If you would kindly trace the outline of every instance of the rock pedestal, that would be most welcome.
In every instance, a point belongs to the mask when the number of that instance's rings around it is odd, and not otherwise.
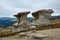
[[[49,17],[50,19],[52,12],[53,14],[53,10],[51,9],[47,9],[49,10],[39,10],[35,12],[32,13],[33,17],[35,17],[35,20],[31,23],[34,25],[41,25],[39,26],[43,25],[42,26],[46,25],[50,25]]]
[[[17,25],[19,28],[19,25],[21,29],[23,27],[26,28],[28,22],[27,17],[27,15],[31,12],[28,11],[26,12],[20,12],[16,15],[14,15],[17,19]]]
[[[31,13],[28,11],[26,12],[20,12],[16,15],[14,15],[17,19],[17,23],[19,23],[25,21],[27,22],[27,14]]]

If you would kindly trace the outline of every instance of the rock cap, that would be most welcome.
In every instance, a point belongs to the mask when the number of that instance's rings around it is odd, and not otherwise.
[[[16,15],[13,16],[20,17],[23,15],[31,13],[29,12],[31,11],[27,11],[23,12],[20,12]]]

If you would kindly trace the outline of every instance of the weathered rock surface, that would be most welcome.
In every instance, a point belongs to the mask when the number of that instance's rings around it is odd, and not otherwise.
[[[47,35],[47,37],[43,39],[38,39],[41,40],[60,40],[60,28],[57,28],[53,29],[41,30],[37,31],[37,32],[40,36],[41,34],[44,35],[42,34]],[[30,37],[24,36],[26,37],[20,38],[20,36],[18,36],[19,34],[13,36],[5,37],[0,38],[0,40],[39,40],[37,39],[33,39],[35,38],[31,37],[32,35],[30,34],[34,34],[30,31],[28,31],[27,34],[31,36]]]
[[[50,25],[49,17],[50,19],[52,12],[53,14],[53,10],[51,9],[45,10],[47,9],[43,10],[39,10],[35,12],[32,13],[32,14],[35,18],[35,20],[31,23],[34,25],[38,25],[43,26]]]
[[[17,19],[17,23],[12,25],[15,26],[17,28],[18,27],[23,28],[27,28],[28,29],[29,24],[28,26],[27,16],[30,12],[31,11],[28,11],[24,12],[20,12],[16,15],[14,15]]]
[[[27,16],[30,12],[31,11],[27,11],[25,12],[20,12],[16,15],[13,15],[17,18],[17,22],[19,25],[20,22],[25,21],[27,22]]]

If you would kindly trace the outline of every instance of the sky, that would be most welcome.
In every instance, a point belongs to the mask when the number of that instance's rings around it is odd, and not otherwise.
[[[53,9],[54,11],[55,12],[51,15],[54,16],[60,15],[60,0],[0,0],[0,17],[13,17],[13,15],[19,12],[28,11],[34,12],[35,11],[43,9]],[[28,17],[32,17],[31,13],[30,15],[29,13]]]

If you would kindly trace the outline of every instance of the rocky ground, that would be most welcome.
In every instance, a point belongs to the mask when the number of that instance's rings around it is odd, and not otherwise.
[[[0,37],[0,40],[60,40],[60,28],[56,28],[52,29],[40,30],[37,31],[33,33],[32,31],[25,32],[17,34],[13,36],[4,37]],[[44,34],[46,37],[45,38],[35,39],[32,35],[35,33],[36,34],[40,34],[37,36],[40,36],[41,38]],[[41,36],[41,35],[42,35],[42,36]]]

